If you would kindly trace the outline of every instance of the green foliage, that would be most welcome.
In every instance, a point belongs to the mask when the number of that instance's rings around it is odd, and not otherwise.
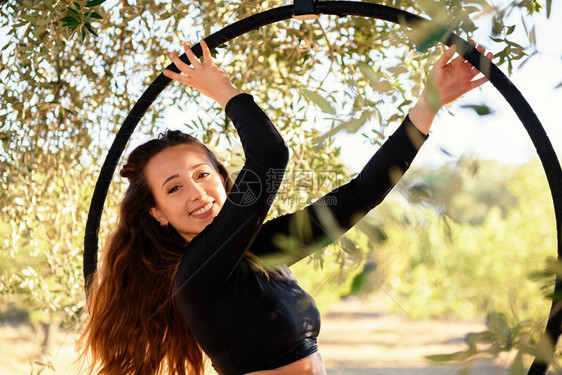
[[[331,104],[318,93],[317,92],[306,89],[302,89],[304,96],[318,106],[323,112],[335,115],[335,111]]]
[[[466,223],[474,225],[481,224],[492,207],[498,207],[503,219],[509,210],[517,204],[517,199],[508,189],[508,182],[515,177],[516,167],[501,165],[494,161],[483,161],[475,160],[469,157],[462,157],[457,162],[444,165],[437,169],[432,170],[416,169],[410,171],[399,186],[400,191],[412,202],[433,208],[436,212],[462,224]],[[503,173],[498,173],[499,169]]]
[[[350,256],[338,242],[325,248],[321,252],[304,259],[291,267],[292,271],[302,287],[309,293],[314,296],[315,301],[318,308],[322,314],[327,312],[332,305],[339,301],[341,297],[348,294],[355,276],[362,270],[363,262],[362,257]]]
[[[91,22],[99,22],[96,20],[102,20],[103,18],[100,14],[94,11],[88,10],[81,12],[81,6],[78,2],[73,2],[72,6],[67,7],[66,15],[59,21],[63,23],[62,26],[68,28],[67,32],[70,38],[78,31],[81,36],[81,41],[84,42],[86,35],[86,30],[95,36],[99,36],[92,27]],[[89,8],[97,6],[105,2],[107,0],[90,0],[84,6]]]
[[[384,227],[389,238],[378,252],[381,259],[390,257],[391,269],[388,277],[396,293],[400,294],[403,307],[413,316],[427,316],[454,315],[462,317],[474,317],[486,311],[501,311],[512,314],[517,321],[544,319],[548,303],[537,290],[537,285],[528,278],[530,272],[544,269],[544,259],[556,253],[556,240],[553,208],[542,169],[536,162],[520,168],[512,179],[503,184],[506,190],[499,190],[508,197],[506,207],[494,206],[493,198],[481,211],[486,212],[482,222],[478,217],[459,222],[447,212],[454,212],[457,218],[464,218],[462,211],[436,206],[438,212],[432,207],[410,207],[402,200],[401,207],[395,202],[390,214],[399,225]],[[463,190],[456,181],[444,177],[448,185],[440,186],[436,189],[453,189],[455,196],[461,199],[471,198],[464,207],[478,207],[479,191]],[[480,178],[474,177],[475,186],[481,185],[480,195],[486,197]],[[498,177],[491,179],[489,188],[497,188]],[[460,181],[470,180],[468,176],[458,176]],[[488,174],[484,168],[481,178],[485,179]]]
[[[494,113],[494,110],[485,104],[481,104],[479,105],[461,105],[462,108],[467,108],[472,109],[480,116],[484,116],[489,115]]]
[[[524,375],[525,373],[524,355],[529,355],[545,362],[553,362],[553,344],[538,332],[535,332],[538,328],[530,322],[518,323],[511,323],[504,314],[493,312],[488,314],[486,321],[487,330],[475,333],[468,333],[464,340],[468,347],[467,349],[456,353],[431,355],[426,357],[428,360],[439,363],[456,362],[468,363],[465,370],[469,371],[471,362],[483,355],[489,355],[496,356],[503,352],[517,351],[510,369],[510,375]],[[549,373],[558,374],[561,370],[558,361],[554,361]],[[530,333],[535,333],[535,339]]]
[[[33,313],[29,316],[32,321],[50,322],[53,318],[68,325],[77,319],[77,315],[83,303],[81,265],[82,241],[82,227],[79,223],[84,222],[93,180],[93,171],[72,169],[62,163],[58,170],[44,172],[40,170],[34,170],[22,181],[10,187],[10,191],[15,197],[15,205],[6,207],[4,223],[9,225],[9,229],[3,233],[4,247],[11,250],[13,262],[8,271],[0,274],[0,296],[17,295],[21,297],[21,302]],[[34,195],[27,195],[26,189],[31,185],[34,189]],[[65,197],[64,201],[59,200],[61,196]]]
[[[562,370],[558,356],[553,356],[554,346],[551,340],[541,332],[543,325],[538,325],[530,320],[519,323],[510,323],[508,317],[500,313],[492,312],[487,315],[486,324],[488,329],[482,332],[468,333],[464,340],[468,347],[466,350],[448,354],[440,354],[425,356],[428,360],[439,363],[456,362],[466,363],[465,371],[470,372],[471,363],[481,356],[496,356],[504,352],[514,352],[515,356],[511,364],[510,375],[524,375],[533,357],[544,363],[551,363],[548,374],[561,374]]]

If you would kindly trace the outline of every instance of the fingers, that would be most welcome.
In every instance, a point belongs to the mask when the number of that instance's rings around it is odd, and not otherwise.
[[[183,62],[175,51],[170,52],[170,56],[173,62],[180,71],[185,73],[187,74],[190,70],[194,69],[191,67]],[[190,61],[191,63],[191,58]]]
[[[180,71],[180,74],[167,69],[162,73],[167,77],[192,87],[192,84],[190,75],[196,70],[194,64],[201,64],[187,43],[183,42],[183,46],[186,54],[192,66],[190,66],[182,61],[176,52],[174,50],[169,54],[173,62]]]
[[[193,52],[190,47],[186,42],[183,42],[183,45],[186,55],[191,63],[191,64],[194,68],[196,65],[201,65],[201,63],[197,57]]]
[[[493,53],[491,52],[486,53],[486,49],[481,45],[477,46],[475,41],[471,39],[469,42],[482,56],[480,58],[480,70],[477,69],[471,64],[467,61],[466,62],[467,65],[470,66],[472,73],[472,77],[475,77],[482,71],[486,73],[489,73],[491,61],[493,58]],[[470,82],[470,90],[471,90],[480,86],[489,81],[487,77],[483,77],[478,79],[477,79]]]
[[[184,84],[191,86],[193,85],[190,77],[184,74],[174,72],[170,70],[167,69],[163,71],[164,75],[169,78]]]
[[[201,63],[188,44],[184,42],[183,44],[186,54],[186,55],[194,67],[198,64],[200,65],[207,64],[207,65],[212,63],[212,58],[210,50],[205,40],[204,39],[200,41],[201,50],[202,48],[203,63]]]
[[[474,67],[468,60],[464,59],[464,62],[471,70],[475,68]],[[478,50],[478,48],[474,40],[470,39],[469,42],[472,46]],[[481,46],[480,48],[482,48]],[[480,50],[479,52],[481,52]]]
[[[473,65],[466,61],[466,64],[471,67],[472,74],[471,74],[473,78],[477,76],[482,71],[489,72],[490,66],[490,62],[494,55],[490,52],[486,53],[486,49],[481,45],[477,46],[474,40],[470,39],[469,42],[481,55],[485,55],[488,59],[484,58],[485,57],[480,56],[480,70],[476,69]],[[477,88],[489,80],[485,77],[481,78],[470,82],[470,89]]]
[[[207,64],[213,63],[212,62],[212,58],[211,53],[207,44],[205,40],[203,38],[200,43],[202,48],[203,54],[204,63]]]
[[[486,49],[481,45],[477,46],[474,40],[470,39],[469,42],[472,46],[476,48],[476,49],[480,54],[484,55],[490,60],[494,59],[493,58],[493,53],[491,52],[486,53]],[[471,68],[471,69],[474,68],[467,60],[465,60],[467,65],[468,64]]]
[[[199,60],[190,47],[186,42],[182,42],[187,57],[191,65],[190,66],[180,59],[179,55],[174,51],[170,52],[170,56],[173,62],[180,71],[182,73],[176,73],[170,70],[164,70],[164,75],[170,78],[183,83],[187,84],[191,86],[190,78],[189,75],[194,73],[195,69],[203,64]],[[206,62],[212,62],[212,58],[208,46],[204,40],[201,40],[201,46],[203,51],[203,55]]]
[[[451,59],[454,54],[456,50],[456,45],[453,44],[439,59],[436,64],[436,66],[440,68],[444,68],[449,60]]]
[[[170,55],[175,65],[183,72],[187,74],[188,71],[204,64],[205,63],[212,63],[212,57],[210,51],[206,42],[203,40],[200,42],[203,53],[204,62],[202,64],[198,57],[194,53],[189,45],[185,42],[183,42],[184,51],[192,67],[183,62],[175,52],[171,52]]]
[[[213,62],[211,53],[206,41],[202,40],[200,43],[202,53],[203,61],[199,60],[191,48],[187,43],[183,43],[183,47],[185,51],[185,55],[182,61],[176,52],[171,52],[170,55],[179,72],[177,73],[171,70],[164,70],[163,74],[167,77],[174,80],[187,85],[198,90],[205,95],[214,98],[219,90],[216,86],[225,85],[233,86],[222,70],[219,69]],[[191,66],[184,62],[186,56],[189,61]]]
[[[481,78],[470,82],[470,89],[473,89],[478,87],[487,82],[488,82],[488,78],[484,77]]]

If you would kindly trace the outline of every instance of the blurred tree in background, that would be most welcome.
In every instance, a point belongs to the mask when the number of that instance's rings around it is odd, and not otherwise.
[[[193,1],[180,4],[155,0],[57,0],[0,2],[1,54],[2,59],[0,101],[0,238],[2,245],[0,272],[1,313],[13,308],[30,310],[31,319],[45,324],[74,323],[83,304],[81,265],[82,239],[89,200],[100,167],[112,136],[146,86],[169,64],[168,51],[180,49],[181,41],[195,42],[226,25],[261,11],[285,4],[271,1]],[[339,150],[332,143],[337,131],[360,132],[374,144],[382,143],[384,127],[402,120],[420,92],[429,67],[442,50],[437,47],[423,54],[412,50],[408,32],[400,26],[364,18],[324,16],[313,22],[290,21],[271,25],[239,37],[218,50],[216,60],[240,89],[253,94],[280,130],[292,151],[290,176],[298,170],[335,172],[339,184],[350,178],[338,158]],[[497,6],[490,0],[387,0],[378,2],[435,19],[447,19],[461,36],[468,38],[477,27],[485,27],[505,47],[495,56],[511,71],[513,62],[536,53],[536,35],[531,20],[526,24],[527,46],[509,40],[516,25],[506,24],[508,15],[519,12],[525,19],[542,10],[549,14],[551,1],[523,0]],[[518,194],[502,197],[499,184],[468,198],[460,191],[439,188],[443,183],[452,187],[457,176],[444,170],[430,173],[421,190],[433,190],[431,205],[439,207],[436,216],[426,219],[432,222],[451,217],[451,242],[458,257],[476,249],[460,247],[474,225],[479,223],[492,238],[496,222],[524,225],[525,218],[509,210]],[[186,119],[186,127],[212,148],[235,143],[236,136],[219,107],[192,91],[174,84],[156,101],[141,123],[138,134],[151,134],[170,108],[188,109],[194,116]],[[398,240],[367,219],[338,244],[309,259],[320,267],[326,258],[346,270],[345,280],[361,271],[368,249],[379,243],[390,244]],[[427,269],[462,273],[462,263],[436,253],[444,238],[429,233],[408,239],[420,258],[416,264],[398,263],[417,270],[395,287],[407,295],[406,285],[420,283]],[[295,197],[318,197],[336,186],[330,182],[296,190],[292,200],[279,200],[270,216],[302,207],[306,202]],[[104,222],[112,223],[123,186],[117,179],[110,190]],[[236,167],[240,150],[232,147],[222,154],[231,167]],[[309,120],[323,120],[327,127],[320,129],[307,126]],[[342,279],[342,273],[332,267],[333,279]],[[492,201],[498,203],[499,211],[488,211]],[[517,247],[515,238],[504,244]],[[101,232],[102,243],[110,224]]]
[[[439,362],[472,360],[483,354],[497,354],[503,351],[518,350],[510,374],[524,374],[531,356],[549,355],[551,344],[542,337],[549,310],[555,275],[561,272],[562,266],[554,256],[557,250],[554,211],[545,176],[538,159],[518,167],[499,166],[495,163],[472,160],[468,162],[462,160],[452,170],[451,176],[444,175],[444,184],[436,188],[430,188],[424,198],[430,205],[407,206],[402,212],[409,218],[408,223],[401,226],[390,226],[389,241],[379,250],[389,269],[387,279],[393,291],[398,295],[403,308],[415,317],[451,316],[463,319],[481,316],[486,313],[488,329],[482,332],[468,334],[465,339],[469,349],[458,353],[430,356],[432,360]],[[448,185],[455,190],[458,197],[449,201],[451,208],[439,209],[428,196],[432,196],[431,191],[447,190]],[[480,211],[485,213],[482,218],[472,215],[468,221],[463,221],[465,208],[484,206]],[[562,372],[559,361],[555,361],[550,373],[557,374]],[[503,196],[490,200],[486,199],[499,193]],[[468,164],[475,173],[465,173]],[[419,185],[412,185],[419,197]],[[498,176],[497,171],[500,167],[506,172]],[[426,180],[433,181],[430,172]],[[404,217],[395,219],[404,223]],[[410,237],[399,231],[408,231]],[[459,215],[450,217],[448,212]]]
[[[387,241],[376,249],[382,262],[388,264],[387,279],[396,293],[403,296],[403,306],[412,316],[455,316],[461,318],[473,318],[486,311],[500,311],[520,320],[535,318],[546,319],[548,301],[538,291],[537,283],[530,279],[531,271],[543,269],[547,257],[556,255],[556,228],[553,208],[545,176],[538,161],[515,167],[490,181],[490,177],[500,166],[494,162],[472,160],[468,162],[462,160],[451,169],[450,177],[444,172],[443,185],[429,190],[427,195],[450,188],[456,190],[457,199],[451,201],[445,210],[442,205],[410,204],[405,196],[387,202],[380,207],[384,214],[388,237]],[[414,171],[401,182],[401,186],[411,185],[419,196],[419,186],[416,182],[418,173],[433,182],[433,172]],[[465,219],[465,207],[483,205],[484,216]],[[466,173],[466,164],[477,166],[478,170],[474,175]],[[503,199],[482,200],[482,198],[501,192]],[[452,216],[447,212],[454,212],[458,217]],[[450,179],[453,174],[459,179]]]

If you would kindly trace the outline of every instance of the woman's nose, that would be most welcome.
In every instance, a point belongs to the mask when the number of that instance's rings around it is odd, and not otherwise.
[[[195,201],[196,200],[200,199],[206,195],[206,191],[205,191],[204,187],[197,183],[194,183],[193,186],[193,190],[191,196],[191,200]]]

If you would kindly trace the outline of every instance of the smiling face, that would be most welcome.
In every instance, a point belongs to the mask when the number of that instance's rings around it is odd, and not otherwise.
[[[186,241],[190,241],[211,223],[222,207],[226,199],[226,193],[223,179],[202,149],[195,145],[189,144],[181,144],[164,149],[151,158],[145,168],[145,175],[157,206],[150,209],[150,214],[163,225],[171,224]]]

